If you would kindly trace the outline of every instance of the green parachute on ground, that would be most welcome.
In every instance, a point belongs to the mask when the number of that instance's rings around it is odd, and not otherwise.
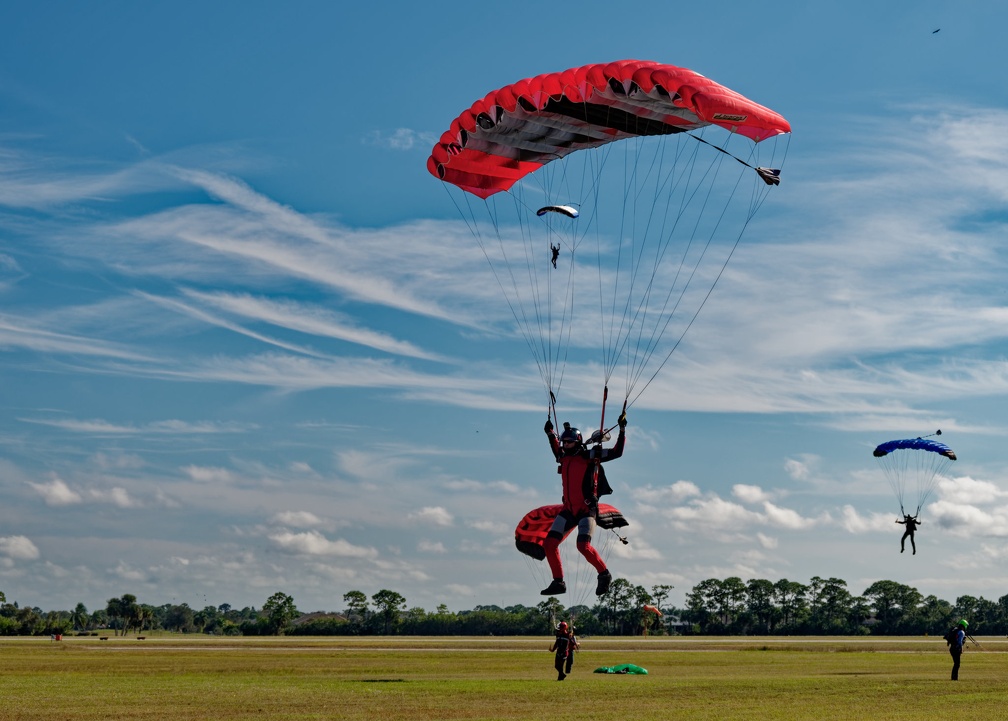
[[[622,674],[647,675],[648,671],[644,668],[633,664],[620,664],[612,666],[603,666],[595,669],[593,673],[608,674]]]

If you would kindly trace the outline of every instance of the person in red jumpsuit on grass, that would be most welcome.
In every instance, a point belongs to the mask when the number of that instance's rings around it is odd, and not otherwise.
[[[559,465],[558,472],[562,477],[563,506],[546,538],[543,547],[553,578],[552,583],[542,591],[541,595],[557,595],[567,592],[558,545],[576,525],[578,529],[577,548],[598,573],[596,595],[601,596],[608,592],[612,577],[603,560],[590,542],[596,525],[599,496],[612,493],[600,464],[620,457],[624,449],[627,420],[625,412],[618,418],[619,435],[613,447],[605,450],[600,444],[591,449],[585,448],[580,431],[565,422],[563,433],[558,437],[549,419],[543,428],[549,438],[550,446]]]

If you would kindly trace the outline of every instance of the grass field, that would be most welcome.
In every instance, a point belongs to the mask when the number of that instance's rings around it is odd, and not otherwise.
[[[926,719],[983,721],[1008,719],[1008,639],[977,637],[983,649],[970,648],[963,657],[960,681],[950,682],[951,659],[942,639],[766,638],[613,638],[585,639],[570,678],[557,683],[547,638],[214,638],[148,635],[143,641],[132,638],[0,639],[0,718],[4,721],[251,719],[361,719],[385,721],[408,719],[650,720],[655,719],[754,719],[758,721],[809,719]],[[594,667],[630,662],[649,669],[647,677],[593,674]]]

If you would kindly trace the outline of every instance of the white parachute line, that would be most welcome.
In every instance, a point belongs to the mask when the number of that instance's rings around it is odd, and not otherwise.
[[[524,307],[521,303],[521,297],[514,285],[514,278],[504,255],[504,265],[509,271],[516,294],[514,303],[509,295],[495,263],[488,251],[479,225],[476,221],[476,213],[471,204],[468,193],[460,190],[465,202],[465,212],[448,187],[448,183],[443,183],[445,189],[483,254],[500,289],[520,331],[535,361],[544,382],[548,385],[547,371],[540,356],[537,352],[531,332],[531,328],[525,315]],[[484,207],[497,236],[498,243],[503,247],[499,226],[492,211],[490,202],[485,200]]]
[[[628,397],[645,370],[647,362],[653,354],[660,339],[676,314],[683,299],[693,283],[694,279],[716,236],[722,220],[734,194],[734,189],[732,195],[727,199],[717,222],[703,244],[700,253],[687,273],[685,281],[673,303],[671,311],[667,310],[674,293],[674,284],[670,288],[661,309],[657,314],[659,319],[665,317],[665,322],[652,329],[652,334],[645,346],[641,362],[636,371],[627,390]],[[697,237],[697,232],[709,204],[718,172],[723,163],[723,159],[718,159],[712,164],[716,169],[695,221],[686,250],[683,255],[683,265],[685,265],[687,255]],[[709,173],[711,168],[707,168],[704,177]],[[697,193],[700,189],[698,184]],[[678,279],[679,270],[676,275]]]
[[[671,229],[665,233],[670,203],[666,205],[666,211],[663,217],[662,232],[656,244],[656,255],[646,287],[635,313],[633,322],[639,329],[632,362],[628,368],[626,394],[628,398],[653,349],[649,347],[657,342],[655,335],[661,317],[667,318],[662,331],[671,321],[690,286],[690,282],[703,256],[696,260],[691,274],[680,288],[672,310],[668,311],[669,302],[676,290],[687,263],[696,236],[695,229],[679,256],[679,263],[660,311],[656,313],[658,320],[652,330],[650,342],[645,346],[645,352],[641,354],[641,341],[650,309],[651,295],[661,266],[685,212],[701,189],[703,180],[710,171],[710,166],[702,175],[695,187],[691,185],[698,157],[695,151],[687,164],[687,170],[679,178],[677,183],[685,180],[682,199]],[[702,217],[706,202],[701,207],[698,222]],[[681,163],[677,157],[676,166]]]
[[[664,160],[666,143],[658,141],[659,151],[651,156],[651,161],[641,183],[640,190],[633,193],[633,202],[630,209],[632,216],[632,231],[630,235],[630,256],[627,282],[628,286],[623,304],[619,328],[615,335],[615,341],[612,346],[611,365],[615,368],[632,333],[634,322],[639,313],[634,313],[634,321],[630,317],[630,310],[634,296],[634,290],[648,243],[651,226],[661,189],[665,184],[661,178],[660,169]],[[655,188],[650,195],[650,207],[644,227],[643,236],[638,244],[637,210],[641,195],[650,184]],[[613,319],[615,319],[617,299],[621,297],[619,292],[620,268],[618,262],[613,295]],[[640,176],[638,172],[640,153],[635,153],[633,179],[636,184]],[[622,231],[617,243],[622,257],[623,237]],[[646,305],[648,292],[646,292],[641,302]],[[624,200],[623,217],[627,215],[626,203]],[[633,361],[628,360],[627,367],[628,374]],[[661,257],[660,241],[656,256]],[[642,329],[646,316],[637,328]],[[671,168],[673,173],[677,165],[676,161]],[[638,245],[640,250],[635,254],[635,249]],[[655,271],[652,267],[652,278]]]
[[[678,347],[694,323],[722,277],[741,240],[748,225],[768,195],[769,186],[761,189],[759,201],[750,206],[750,210],[714,280],[701,302],[669,351],[641,389],[631,399],[632,391],[627,393],[628,399],[627,408],[631,407],[634,403],[653,381]],[[739,176],[739,181],[743,177],[744,173]]]
[[[628,403],[628,408],[650,384],[668,361],[698,317],[700,312],[713,292],[734,254],[748,225],[769,194],[769,186],[753,178],[753,196],[750,200],[748,213],[725,260],[702,301],[668,353],[640,391]],[[744,169],[738,176],[735,186],[718,219],[717,227],[719,227],[737,190],[739,185],[747,173]],[[750,159],[758,151],[755,145],[750,152]],[[644,369],[643,365],[638,376],[638,381]],[[669,314],[665,326],[672,320]],[[627,394],[629,399],[633,389],[630,389]],[[724,153],[736,160],[734,155]],[[742,164],[751,167],[747,162]],[[664,333],[664,328],[659,336]]]
[[[523,222],[524,215],[519,211],[524,204],[518,197],[524,192],[522,186],[514,186],[510,196],[514,202],[516,219],[521,230],[522,247],[525,259],[525,268],[532,307],[531,312],[535,321],[534,327],[537,332],[546,374],[545,380],[547,391],[553,390],[552,331],[552,310],[550,277],[548,278],[545,291],[546,301],[542,302],[543,290],[540,286],[538,265],[535,261],[535,251],[531,221],[527,224]],[[516,284],[515,293],[521,296]],[[548,257],[544,253],[543,261]]]
[[[656,321],[651,327],[651,337],[642,354],[642,340],[648,316],[654,308],[650,301],[655,282],[663,260],[674,238],[679,222],[701,188],[703,179],[710,171],[710,166],[693,188],[691,178],[695,170],[699,145],[695,146],[685,169],[677,174],[684,162],[681,156],[682,142],[669,172],[663,180],[656,179],[654,197],[640,253],[635,261],[638,267],[642,264],[654,213],[663,188],[672,184],[667,194],[661,229],[655,244],[655,255],[644,291],[634,302],[633,287],[628,291],[624,313],[629,320],[626,335],[622,335],[617,348],[617,356],[622,356],[631,339],[631,332],[636,328],[637,338],[633,352],[627,361],[627,397],[632,393],[635,378],[639,377],[653,353],[661,334],[671,321],[698,268],[703,256],[696,260],[690,277],[679,291],[679,296],[670,313],[668,309],[670,299],[675,292],[689,256],[695,235],[684,248],[676,272],[661,310],[656,313]],[[685,180],[672,229],[666,232],[669,213],[678,188]],[[632,316],[629,310],[631,302],[637,303]],[[718,156],[713,156],[712,167],[718,162]],[[636,284],[636,268],[631,280]],[[662,317],[667,319],[663,326],[660,322]]]

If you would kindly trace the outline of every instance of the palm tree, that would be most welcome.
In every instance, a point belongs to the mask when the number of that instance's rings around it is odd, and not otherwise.
[[[74,630],[87,630],[90,619],[86,606],[82,603],[78,603],[75,608],[71,613],[70,619]]]

